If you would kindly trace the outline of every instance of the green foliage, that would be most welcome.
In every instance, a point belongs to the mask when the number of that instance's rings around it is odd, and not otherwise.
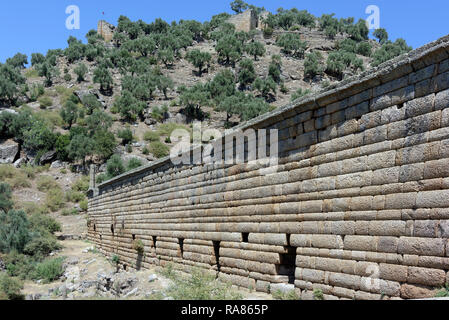
[[[294,57],[299,58],[304,58],[304,54],[306,49],[307,49],[307,44],[306,42],[301,40],[301,38],[299,34],[295,34],[287,33],[289,34],[284,34],[280,35],[276,41],[276,45],[280,46],[283,50],[283,52]]]
[[[68,126],[69,130],[71,128],[73,124],[77,121],[79,115],[78,110],[78,108],[76,104],[70,100],[68,100],[61,109],[60,114],[60,115],[64,121]]]
[[[88,112],[86,113],[91,114],[92,114],[94,110],[98,109],[101,107],[101,103],[98,99],[94,94],[86,94],[82,99],[82,104],[87,108]]]
[[[213,80],[208,83],[207,88],[209,94],[211,98],[215,100],[218,103],[222,99],[227,96],[231,96],[236,92],[235,83],[235,77],[232,71],[228,69],[224,69],[217,73]]]
[[[157,56],[159,61],[161,61],[167,68],[173,64],[175,60],[174,52],[172,48],[165,48],[167,49],[163,49],[159,50]]]
[[[169,149],[166,145],[159,141],[154,141],[149,144],[149,150],[157,159],[165,157],[169,155]]]
[[[231,284],[219,282],[219,281],[215,279],[215,275],[206,271],[196,268],[192,268],[187,276],[178,274],[172,270],[163,273],[174,283],[167,290],[167,294],[177,300],[236,300],[243,299],[241,295],[231,289]]]
[[[16,102],[17,96],[19,92],[19,87],[25,83],[25,79],[17,68],[15,68],[8,64],[0,64],[0,101],[4,101],[13,104]]]
[[[45,204],[52,212],[56,212],[61,209],[64,208],[65,204],[64,194],[62,190],[60,188],[56,188],[48,191],[46,197]]]
[[[32,53],[31,58],[31,65],[34,67],[44,62],[45,60],[45,56],[43,54],[39,53]]]
[[[49,259],[42,262],[36,265],[33,275],[33,278],[37,280],[42,279],[47,283],[54,281],[58,279],[62,276],[64,272],[63,265],[64,258],[59,257],[57,258]]]
[[[399,38],[395,42],[387,41],[380,49],[376,50],[372,56],[373,60],[371,64],[373,66],[377,66],[393,58],[408,52],[412,50],[412,48],[408,46],[404,39]]]
[[[324,300],[323,291],[320,289],[314,289],[313,291],[313,295],[315,300]]]
[[[43,96],[39,98],[38,101],[40,103],[40,107],[43,108],[49,107],[53,105],[53,100],[48,96]]]
[[[83,63],[81,63],[76,66],[78,67],[75,67],[74,72],[78,77],[77,80],[79,82],[81,82],[85,80],[85,76],[88,71],[88,70],[87,66]]]
[[[109,176],[110,177],[114,177],[123,174],[125,171],[125,167],[122,160],[119,155],[113,155],[107,162],[107,166],[106,171]]]
[[[30,93],[29,97],[31,101],[36,101],[40,96],[44,95],[45,91],[45,90],[42,84],[32,84],[29,91]]]
[[[10,185],[6,183],[2,182],[0,184],[0,211],[7,212],[13,207],[13,203],[11,199],[12,195],[12,193]]]
[[[157,87],[162,93],[163,93],[166,100],[168,99],[167,93],[169,89],[173,89],[174,88],[174,84],[173,80],[169,77],[165,76],[160,76],[159,78],[158,76]]]
[[[24,211],[9,210],[7,213],[0,210],[0,252],[8,253],[14,251],[23,252],[26,245],[32,238],[32,234],[29,227],[29,222],[26,215]]]
[[[241,13],[247,9],[249,5],[243,1],[241,0],[233,0],[230,5],[232,10],[236,13]]]
[[[266,100],[269,98],[270,94],[276,95],[277,85],[275,81],[270,77],[265,78],[267,79],[257,78],[255,82],[254,81],[254,86]]]
[[[308,89],[304,90],[303,88],[299,88],[292,94],[291,99],[291,101],[294,101],[312,92]]]
[[[253,83],[256,78],[256,75],[254,65],[251,59],[244,59],[240,62],[239,66],[238,81],[240,84],[241,88],[245,88]]]
[[[136,158],[131,158],[128,162],[126,166],[126,170],[129,171],[133,170],[142,166],[142,161]]]
[[[227,97],[222,100],[216,108],[220,111],[225,111],[227,114],[227,122],[229,122],[231,115],[235,114],[239,116],[242,121],[246,121],[269,111],[269,106],[263,99],[259,99],[255,98],[251,95],[246,95],[242,92],[238,92],[237,94]]]
[[[142,116],[143,112],[146,107],[145,103],[136,99],[130,91],[124,90],[119,98],[115,101],[115,105],[124,119],[128,121],[135,121],[137,118],[137,116]]]
[[[53,65],[49,62],[47,61],[45,62],[40,64],[37,68],[39,76],[44,77],[45,77],[45,83],[47,87],[51,86],[53,83],[53,78],[59,75],[59,70]]]
[[[343,77],[343,73],[347,68],[352,67],[352,69],[356,71],[359,69],[363,69],[363,61],[359,58],[353,53],[348,51],[338,50],[340,51],[331,52],[328,57],[326,65],[326,72],[330,75],[341,79]]]
[[[299,297],[294,290],[292,290],[287,292],[283,292],[280,290],[278,290],[274,292],[273,291],[272,295],[275,300],[297,300],[301,299]]]
[[[29,150],[40,151],[47,151],[52,149],[56,140],[56,136],[43,122],[38,120],[34,120],[31,125],[31,127],[23,133],[24,147]]]
[[[94,134],[92,138],[93,144],[92,149],[94,154],[98,156],[102,159],[108,159],[114,152],[116,148],[117,144],[115,137],[113,133],[104,129],[98,129]]]
[[[110,72],[108,68],[108,67],[103,64],[100,64],[94,71],[93,81],[96,83],[100,84],[100,90],[105,93],[111,92],[113,84],[113,80]]]
[[[204,85],[200,83],[196,83],[193,87],[187,88],[184,86],[177,87],[180,94],[180,102],[185,108],[184,110],[186,115],[190,118],[201,120],[203,120],[205,116],[200,107],[207,105],[210,100],[210,94],[208,88]]]
[[[256,41],[252,41],[245,46],[245,50],[249,55],[253,56],[255,61],[259,60],[258,59],[258,57],[265,55],[266,51],[264,44],[263,44],[260,42]]]
[[[168,107],[169,106],[165,105],[161,107],[156,106],[152,108],[151,113],[151,117],[156,120],[160,122],[162,122],[165,118],[166,115],[168,111]]]
[[[24,296],[20,293],[23,288],[23,283],[18,280],[15,279],[10,277],[5,274],[0,274],[0,301],[2,298],[2,294],[6,299],[11,300],[23,300]]]
[[[201,78],[203,72],[204,66],[210,63],[212,57],[211,57],[210,53],[206,52],[203,52],[197,49],[196,49],[189,51],[186,56],[187,61],[189,61],[194,67],[198,68],[198,74]]]
[[[436,295],[434,296],[437,298],[445,298],[449,297],[449,284],[448,282],[445,286],[445,287],[438,291]]]
[[[133,134],[129,127],[128,127],[124,129],[119,131],[117,135],[121,140],[122,138],[122,144],[125,145],[126,145],[133,141]]]
[[[132,248],[140,255],[143,255],[144,251],[144,244],[142,240],[138,239],[136,240],[134,240],[132,244]]]
[[[380,29],[376,29],[373,33],[373,36],[378,39],[378,40],[380,44],[384,44],[388,41],[389,37],[388,32],[383,28],[378,28]]]
[[[41,175],[37,180],[37,189],[42,192],[47,192],[52,189],[59,188],[59,184],[57,183],[53,177],[46,175]]]
[[[313,51],[313,52],[306,55],[304,63],[304,74],[305,78],[314,78],[315,76],[323,74],[324,70],[323,65],[323,59],[324,61],[322,54],[318,51]]]
[[[241,41],[237,38],[235,34],[229,34],[225,35],[218,40],[215,49],[218,54],[219,60],[220,62],[224,62],[227,66],[231,64],[234,65],[240,58],[242,54],[243,50],[243,46]]]
[[[371,56],[372,51],[372,47],[370,43],[368,42],[361,42],[357,45],[356,52],[357,53],[364,56],[369,57]]]
[[[268,75],[277,83],[281,82],[282,62],[281,57],[278,55],[272,55],[270,64],[268,70]]]
[[[155,141],[160,141],[160,137],[158,133],[154,131],[147,131],[149,132],[145,132],[143,138],[146,141],[152,142]]]
[[[16,53],[12,58],[8,58],[6,61],[6,63],[14,68],[20,69],[24,69],[26,64],[28,64],[28,59],[27,55],[19,53]]]
[[[81,201],[80,200],[79,206],[80,204],[80,209],[85,212],[87,212],[88,208],[88,201],[89,200],[85,199]]]

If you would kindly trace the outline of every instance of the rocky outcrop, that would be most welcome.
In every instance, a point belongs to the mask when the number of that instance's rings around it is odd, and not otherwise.
[[[13,164],[16,160],[19,154],[19,144],[11,140],[6,140],[8,141],[4,141],[0,142],[0,164]]]

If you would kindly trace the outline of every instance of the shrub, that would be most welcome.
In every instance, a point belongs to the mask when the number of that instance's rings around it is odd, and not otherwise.
[[[82,192],[70,190],[66,192],[65,197],[65,198],[67,202],[78,203],[86,198],[85,194]]]
[[[53,234],[56,232],[62,231],[62,227],[61,227],[60,223],[53,218],[49,216],[39,213],[35,213],[31,215],[29,220],[32,228],[34,231],[38,231],[42,234]]]
[[[242,296],[238,293],[231,289],[231,285],[227,283],[222,283],[215,279],[215,275],[203,270],[195,268],[192,268],[188,275],[179,275],[172,270],[164,273],[173,281],[173,285],[167,289],[167,294],[177,300],[237,300],[242,299]]]
[[[144,252],[144,244],[142,240],[138,239],[133,241],[132,248],[140,255],[142,255]]]
[[[30,229],[30,224],[24,211],[9,210],[7,213],[0,211],[0,252],[4,252],[8,253],[14,250],[18,252],[22,252],[26,244],[31,240],[32,236]]]
[[[89,188],[89,176],[85,175],[87,176],[83,176],[79,179],[72,185],[72,190],[75,191],[83,192],[87,192]]]
[[[26,245],[24,249],[24,253],[30,256],[33,256],[41,259],[48,255],[52,252],[61,248],[61,247],[58,243],[54,237],[40,237],[34,239]]]
[[[38,101],[40,103],[40,107],[43,108],[49,107],[53,105],[53,100],[48,96],[43,96],[39,98]]]
[[[43,205],[39,205],[34,202],[24,202],[20,204],[21,210],[24,210],[28,215],[37,214],[48,214],[49,212],[48,208],[47,207]]]
[[[149,142],[158,141],[160,140],[160,137],[158,133],[154,131],[147,131],[149,132],[145,132],[144,135],[143,139],[146,141],[151,141]]]
[[[166,145],[159,141],[154,141],[150,143],[149,149],[152,154],[157,158],[161,158],[165,157],[169,155],[169,149]]]
[[[65,208],[67,209],[63,209],[61,213],[64,216],[78,215],[79,213],[77,209],[71,209]]]
[[[122,139],[122,144],[125,145],[126,145],[133,141],[133,135],[132,131],[128,128],[126,128],[118,132],[117,136],[121,139]]]
[[[311,91],[308,89],[304,90],[303,88],[299,88],[292,94],[291,99],[291,101],[294,101],[310,93]]]
[[[58,257],[59,258],[50,259],[46,260],[41,263],[37,264],[35,270],[33,274],[33,279],[38,280],[43,279],[47,283],[51,282],[60,278],[64,272],[63,265],[64,258]]]
[[[299,300],[299,298],[295,291],[293,290],[287,292],[283,292],[279,290],[273,292],[272,295],[274,299],[279,300]]]
[[[86,199],[84,200],[83,200],[79,203],[80,205],[81,210],[85,212],[88,210],[88,200]]]
[[[144,155],[148,155],[150,152],[147,146],[145,146],[142,151],[142,152]]]
[[[21,279],[29,279],[35,267],[35,262],[34,258],[23,254],[21,254],[15,251],[3,256],[3,259],[5,263],[7,272],[10,276],[14,277],[18,277]]]
[[[81,63],[76,66],[78,67],[75,67],[74,72],[77,76],[77,81],[80,82],[84,81],[86,73],[88,72],[88,69],[86,65],[82,63]]]
[[[55,212],[61,209],[65,206],[65,202],[64,195],[63,191],[59,188],[55,188],[48,191],[45,203],[52,212]]]
[[[317,51],[314,51],[306,56],[304,63],[304,74],[305,78],[312,78],[323,73],[324,72],[323,63],[323,57],[321,53]]]
[[[13,203],[11,199],[12,192],[10,187],[9,184],[5,183],[1,182],[3,183],[0,183],[0,212],[2,209],[5,213],[6,212],[13,208]]]
[[[139,159],[133,158],[129,160],[127,164],[127,171],[130,171],[137,168],[142,166],[142,162]]]
[[[109,177],[114,177],[122,174],[125,172],[125,168],[122,160],[119,155],[114,155],[107,161],[107,165],[106,170]]]
[[[20,300],[24,299],[24,296],[20,293],[23,288],[23,283],[4,274],[0,274],[0,298],[2,293],[4,297],[9,300]]]
[[[315,300],[324,300],[323,291],[320,289],[314,289],[313,291],[313,295]]]
[[[274,31],[272,27],[266,26],[263,30],[264,37],[267,38],[271,38],[274,33]]]
[[[59,184],[55,181],[53,177],[46,175],[41,175],[37,180],[37,189],[42,192],[47,192],[52,189],[59,188]]]

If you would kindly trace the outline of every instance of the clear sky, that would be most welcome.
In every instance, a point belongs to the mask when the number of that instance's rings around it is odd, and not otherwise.
[[[91,29],[96,29],[97,21],[102,18],[116,25],[117,18],[122,14],[133,20],[141,19],[148,23],[159,17],[169,22],[181,19],[189,20],[194,19],[202,22],[210,19],[213,15],[223,12],[232,13],[229,4],[231,0],[112,0],[4,0],[0,5],[0,63],[18,52],[26,53],[30,58],[32,52],[40,52],[45,54],[48,49],[65,48],[67,38],[71,35],[84,39],[85,34]],[[387,29],[392,40],[402,36],[411,45],[416,48],[445,35],[449,33],[449,0],[429,0],[423,1],[407,0],[315,0],[311,1],[289,0],[253,0],[248,2],[257,6],[264,7],[270,11],[275,12],[277,8],[282,7],[288,9],[295,7],[301,10],[306,9],[315,15],[319,16],[324,13],[335,13],[338,18],[343,17],[368,18],[365,10],[368,5],[377,5],[380,9],[380,26]],[[77,5],[80,10],[80,30],[67,30],[66,25],[66,8],[70,5]]]

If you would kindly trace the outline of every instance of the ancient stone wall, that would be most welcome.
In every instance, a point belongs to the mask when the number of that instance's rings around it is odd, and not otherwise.
[[[106,42],[110,42],[114,39],[113,38],[115,28],[116,27],[111,24],[103,20],[100,20],[98,23],[97,30],[98,34],[102,36],[105,41]]]
[[[234,15],[227,20],[227,22],[232,24],[235,25],[237,31],[243,31],[248,32],[258,27],[259,19],[256,12],[255,11],[250,9],[242,13],[235,15]]]
[[[89,202],[89,238],[106,254],[119,256],[121,265],[132,269],[173,262],[181,268],[195,266],[216,271],[219,277],[240,286],[265,291],[289,288],[294,289],[305,299],[312,299],[314,290],[321,289],[325,299],[407,299],[431,295],[431,290],[449,281],[449,36],[437,41],[311,97],[307,97],[242,125],[239,129],[258,128],[278,129],[280,161],[277,172],[264,176],[258,168],[248,165],[217,165],[173,166],[167,158],[99,185]],[[144,245],[144,254],[137,253],[135,244],[141,241]]]

